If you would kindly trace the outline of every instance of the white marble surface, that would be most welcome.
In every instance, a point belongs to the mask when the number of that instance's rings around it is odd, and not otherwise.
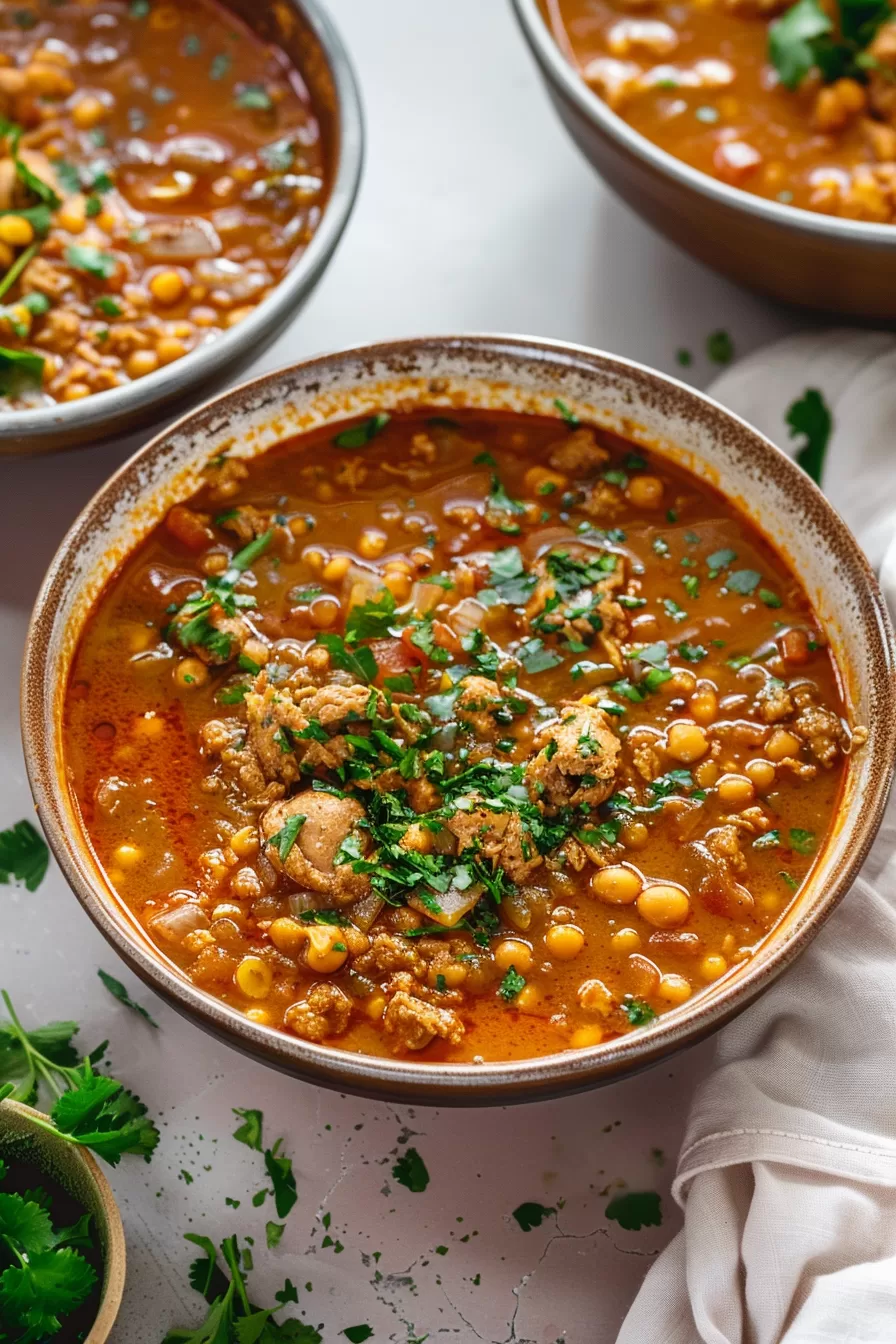
[[[200,1302],[186,1282],[188,1229],[219,1238],[234,1230],[256,1236],[254,1296],[265,1303],[288,1275],[302,1288],[300,1311],[333,1344],[346,1326],[369,1322],[378,1341],[415,1338],[583,1344],[610,1342],[653,1256],[678,1227],[667,1190],[688,1101],[711,1046],[600,1092],[539,1106],[468,1112],[410,1111],[333,1094],[290,1081],[233,1054],[154,1001],[158,1033],[111,1000],[95,976],[99,965],[121,977],[144,1003],[153,998],[122,968],[53,869],[38,894],[3,887],[0,975],[28,1022],[70,1016],[82,1021],[85,1046],[110,1036],[113,1063],[162,1119],[162,1142],[151,1166],[127,1159],[112,1177],[123,1211],[129,1247],[128,1289],[114,1344],[157,1344],[169,1324],[198,1322]],[[673,371],[678,346],[696,352],[689,376],[704,385],[713,372],[702,352],[708,332],[725,326],[741,353],[794,328],[797,320],[710,274],[656,237],[604,189],[556,123],[504,0],[331,0],[331,8],[357,63],[368,119],[368,162],[358,206],[338,255],[303,315],[258,365],[267,368],[313,352],[383,337],[465,330],[522,332],[588,343]],[[26,623],[38,583],[68,523],[135,441],[42,461],[4,463],[0,469],[5,510],[0,540],[0,828],[30,814],[31,803],[19,746],[17,680]],[[264,1184],[260,1157],[232,1141],[232,1106],[261,1106],[269,1140],[282,1134],[295,1163],[300,1197],[277,1251],[264,1249],[265,1208],[253,1209],[249,1197]],[[604,1218],[607,1186],[659,1190],[666,1216],[660,1229],[628,1233]],[[409,1129],[433,1176],[427,1192],[414,1195],[391,1180],[391,1165]],[[524,1234],[509,1215],[523,1199],[562,1206],[557,1217]],[[342,1252],[321,1246],[326,1212]]]

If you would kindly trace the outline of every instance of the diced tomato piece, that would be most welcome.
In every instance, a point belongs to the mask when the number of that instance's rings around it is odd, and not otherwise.
[[[215,541],[215,535],[204,518],[186,506],[176,505],[167,514],[165,525],[168,531],[182,544],[190,550],[196,552],[202,551]]]
[[[398,676],[424,664],[426,660],[424,653],[405,638],[411,631],[405,630],[400,639],[388,638],[373,640],[370,647],[379,668],[378,682],[382,682],[384,678]]]

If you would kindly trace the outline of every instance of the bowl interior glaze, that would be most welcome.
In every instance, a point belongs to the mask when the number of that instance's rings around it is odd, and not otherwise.
[[[877,582],[851,534],[809,478],[751,427],[693,389],[633,362],[574,346],[510,337],[444,337],[378,345],[310,360],[254,380],[206,404],[152,441],[107,483],[83,512],[60,547],[37,601],[23,668],[23,737],[28,771],[42,823],[61,868],[87,911],[135,972],[187,1016],[237,1048],[295,1075],[363,1094],[442,1104],[487,1104],[528,1100],[593,1086],[643,1066],[703,1036],[742,1009],[808,942],[851,884],[880,823],[896,751],[893,635]],[[66,779],[61,709],[70,662],[93,603],[121,561],[175,503],[199,487],[202,464],[220,450],[251,458],[291,435],[346,417],[421,405],[553,414],[558,395],[584,420],[605,426],[671,459],[717,487],[744,512],[785,558],[803,584],[830,637],[854,721],[868,726],[869,742],[849,763],[840,811],[803,892],[743,970],[662,1017],[648,1029],[591,1049],[502,1064],[431,1066],[411,1060],[386,1060],[328,1049],[249,1022],[242,1014],[195,988],[156,948],[112,892],[84,833]]]

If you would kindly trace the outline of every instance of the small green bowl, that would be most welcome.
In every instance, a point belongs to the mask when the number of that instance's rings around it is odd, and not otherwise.
[[[47,1120],[40,1112],[18,1102],[7,1100],[0,1104],[0,1159],[26,1159],[33,1162],[84,1208],[92,1217],[99,1239],[104,1269],[100,1302],[96,1317],[84,1344],[105,1344],[119,1312],[124,1289],[126,1256],[124,1233],[119,1212],[110,1186],[91,1154],[81,1147],[55,1136],[35,1123],[34,1119]]]

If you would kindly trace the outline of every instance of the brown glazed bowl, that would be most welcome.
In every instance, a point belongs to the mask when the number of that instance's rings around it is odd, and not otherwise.
[[[893,634],[875,577],[848,529],[807,476],[750,426],[692,388],[633,362],[583,348],[525,338],[473,336],[429,338],[374,345],[308,360],[256,379],[209,402],[158,436],[119,470],[80,515],[56,554],[38,598],[26,646],[22,686],[23,750],[41,821],[62,871],[90,916],[132,969],[173,1006],[208,1031],[254,1057],[293,1075],[347,1091],[417,1103],[468,1105],[527,1101],[593,1087],[643,1067],[701,1038],[740,1011],[804,949],[853,882],[879,825],[896,753],[896,696]],[[202,466],[218,451],[252,458],[286,437],[334,421],[401,407],[468,407],[554,415],[558,395],[580,417],[636,440],[709,481],[739,506],[787,559],[828,631],[852,719],[868,726],[868,743],[849,763],[840,811],[803,892],[748,964],[642,1030],[598,1046],[535,1059],[491,1064],[436,1064],[347,1053],[259,1025],[194,986],[155,946],[116,897],[81,826],[77,806],[67,785],[61,709],[72,657],[94,603],[119,564],[174,504],[200,487]]]
[[[84,1149],[52,1134],[34,1122],[47,1119],[41,1113],[21,1103],[8,1100],[0,1103],[0,1159],[25,1158],[32,1162],[68,1192],[90,1216],[100,1244],[104,1268],[98,1312],[83,1344],[106,1344],[120,1309],[125,1283],[126,1250],[121,1218],[109,1183],[92,1155]]]
[[[280,47],[299,70],[318,112],[330,178],[330,188],[320,225],[306,250],[267,298],[244,321],[197,350],[143,378],[80,400],[37,409],[0,415],[0,455],[28,455],[92,444],[112,435],[159,423],[166,414],[181,412],[257,358],[304,306],[328,265],[351,214],[361,177],[364,139],[363,115],[354,72],[339,34],[319,0],[226,0],[226,4],[264,40]]]
[[[612,189],[648,223],[680,247],[737,282],[779,300],[809,308],[860,318],[883,320],[896,318],[896,226],[844,219],[799,209],[744,192],[702,173],[663,150],[632,128],[592,91],[559,48],[535,0],[512,0],[519,24],[538,65],[555,108],[574,141]]]

